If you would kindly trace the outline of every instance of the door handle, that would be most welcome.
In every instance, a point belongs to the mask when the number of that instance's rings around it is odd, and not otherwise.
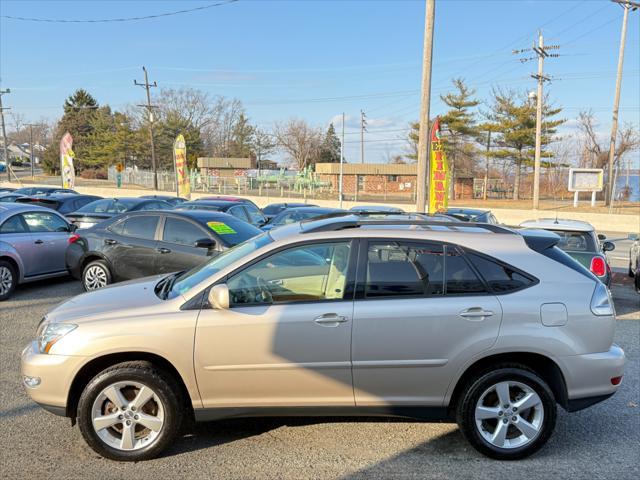
[[[43,240],[39,239],[34,242],[34,243],[40,245],[38,244],[43,244],[44,242]]]
[[[485,318],[493,315],[493,311],[484,310],[480,307],[474,307],[462,311],[458,315],[466,319],[477,320],[481,320]]]
[[[116,240],[110,239],[108,238],[104,240],[104,243],[108,245],[114,245],[118,243]]]
[[[318,324],[325,326],[338,326],[339,324],[347,322],[347,318],[345,316],[341,316],[331,313],[333,314],[328,314],[320,315],[313,320]]]
[[[161,254],[164,254],[171,253],[171,250],[167,248],[161,247],[159,248],[157,248],[156,251]]]

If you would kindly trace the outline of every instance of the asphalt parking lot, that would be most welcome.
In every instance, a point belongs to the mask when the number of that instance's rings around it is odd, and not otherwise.
[[[455,424],[431,424],[400,420],[376,419],[308,419],[292,418],[242,419],[200,424],[193,433],[180,439],[161,459],[135,464],[121,464],[100,458],[85,445],[77,427],[71,429],[69,420],[45,412],[31,402],[23,391],[19,374],[19,355],[22,347],[33,337],[37,323],[44,313],[63,300],[81,292],[80,282],[63,279],[22,286],[10,300],[0,304],[0,423],[0,478],[82,478],[86,479],[137,478],[470,478],[514,479],[524,474],[532,478],[613,479],[639,478],[640,469],[640,300],[621,273],[612,288],[620,320],[617,325],[616,342],[624,348],[628,358],[624,381],[618,393],[605,402],[583,411],[571,414],[560,411],[555,433],[550,441],[539,453],[523,461],[511,463],[490,460],[480,455],[466,443]]]

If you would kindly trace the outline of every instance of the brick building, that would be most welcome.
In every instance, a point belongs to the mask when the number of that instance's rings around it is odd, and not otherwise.
[[[357,193],[374,194],[414,194],[417,175],[417,166],[413,164],[343,164],[343,190],[345,195],[353,195]],[[339,190],[339,183],[340,163],[316,163],[315,171],[320,181],[331,183],[334,190]]]
[[[232,177],[241,176],[246,173],[247,170],[256,169],[256,161],[252,158],[233,158],[211,157],[197,157],[197,166],[203,176]]]

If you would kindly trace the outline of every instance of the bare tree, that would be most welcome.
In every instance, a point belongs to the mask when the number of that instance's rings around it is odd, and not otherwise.
[[[318,155],[322,141],[322,131],[318,128],[312,127],[304,120],[292,118],[283,123],[277,123],[275,126],[275,135],[279,145],[295,164],[300,171],[309,165],[313,164]]]
[[[601,140],[598,136],[596,129],[597,121],[592,111],[583,111],[579,113],[578,120],[579,129],[581,133],[581,165],[585,167],[596,168],[606,168],[608,161],[609,145],[608,137]],[[637,127],[629,123],[625,123],[618,131],[614,160],[614,167],[620,164],[623,157],[627,154],[640,149],[640,134]]]

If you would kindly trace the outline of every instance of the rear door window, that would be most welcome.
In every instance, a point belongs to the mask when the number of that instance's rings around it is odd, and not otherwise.
[[[27,231],[26,227],[22,219],[21,215],[14,215],[3,223],[0,227],[0,234],[26,233]]]
[[[446,295],[463,295],[487,293],[487,290],[484,284],[465,259],[453,246],[447,246],[446,265]]]
[[[122,235],[128,237],[139,238],[141,239],[154,240],[159,216],[147,215],[142,216],[137,216],[128,218],[123,222]]]

